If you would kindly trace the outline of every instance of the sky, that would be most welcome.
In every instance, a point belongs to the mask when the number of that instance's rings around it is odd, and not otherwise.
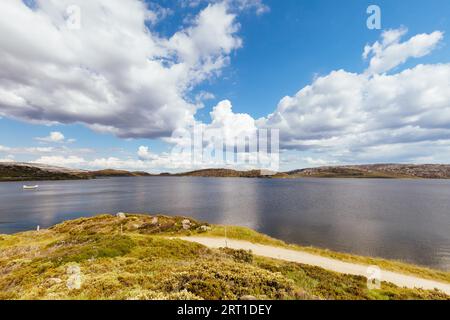
[[[245,143],[234,142],[242,137],[261,137],[261,132],[268,132],[271,139],[279,138],[269,155],[279,171],[326,165],[380,163],[450,163],[450,48],[448,44],[450,3],[446,0],[416,1],[314,0],[170,0],[150,1],[128,0],[6,0],[0,2],[0,162],[33,162],[91,170],[109,168],[158,172],[176,172],[209,167],[258,168],[262,164],[248,159],[261,159],[260,141],[255,150]],[[190,146],[196,129],[203,133],[202,147],[216,146],[219,132],[224,142],[222,149],[232,150],[236,157],[246,152],[247,161],[218,162],[216,157],[195,157],[198,150]],[[371,4],[380,8],[380,29],[369,29],[367,23],[372,14],[366,11]]]

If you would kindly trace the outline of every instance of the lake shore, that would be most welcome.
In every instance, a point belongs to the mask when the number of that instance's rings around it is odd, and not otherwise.
[[[271,299],[450,299],[443,292],[401,288],[390,283],[383,282],[379,290],[368,290],[365,278],[359,275],[346,275],[315,266],[263,257],[245,250],[210,248],[201,244],[173,237],[219,237],[223,235],[225,226],[208,225],[189,218],[127,214],[117,216],[105,215],[65,222],[45,230],[0,236],[0,299],[221,299],[239,299],[247,295]],[[318,256],[330,255],[336,259],[339,254],[319,249],[293,246],[246,228],[236,227],[226,227],[228,238],[292,250],[308,250]],[[450,273],[379,259],[382,269],[403,269],[405,274],[410,274],[450,284]],[[69,289],[66,283],[74,276],[66,271],[75,269],[82,273],[79,288]],[[342,262],[351,258],[362,263],[363,258],[346,255]],[[367,262],[378,262],[375,258],[365,258]]]
[[[208,169],[177,173],[169,173],[151,174],[147,172],[108,169],[93,171],[50,166],[45,164],[5,162],[0,162],[0,182],[9,181],[30,181],[63,180],[79,180],[114,177],[140,177],[144,176],[163,177],[194,177],[217,178],[251,178],[276,179],[321,178],[333,178],[380,179],[450,179],[450,165],[446,165],[424,164],[420,165],[410,164],[382,164],[360,165],[332,166],[300,169],[286,172],[279,172],[263,170],[256,170],[242,171],[222,168]]]

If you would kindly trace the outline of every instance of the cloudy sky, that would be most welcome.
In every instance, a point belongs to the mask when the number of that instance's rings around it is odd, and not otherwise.
[[[107,168],[142,170],[153,172],[195,169],[190,159],[173,154],[174,145],[179,142],[179,133],[195,127],[204,131],[219,130],[228,135],[246,134],[261,129],[279,130],[281,170],[333,164],[393,162],[406,163],[450,163],[450,49],[448,42],[450,27],[450,4],[449,0],[413,1],[375,1],[381,9],[381,30],[368,30],[366,8],[374,1],[356,0],[337,1],[327,0],[169,0],[151,1],[129,0],[2,0],[0,4],[0,161],[25,161],[88,169]]]

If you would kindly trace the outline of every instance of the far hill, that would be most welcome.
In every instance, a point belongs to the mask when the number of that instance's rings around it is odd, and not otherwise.
[[[44,180],[63,180],[88,179],[118,177],[136,177],[147,176],[176,177],[247,178],[283,178],[287,179],[304,178],[358,178],[403,179],[450,179],[450,165],[427,164],[423,165],[395,164],[356,165],[340,166],[331,166],[314,168],[310,168],[278,173],[261,170],[241,171],[229,169],[207,169],[175,174],[165,173],[157,175],[153,175],[146,172],[109,169],[96,171],[78,170],[40,164],[9,162],[7,163],[0,163],[0,181],[21,181]]]
[[[120,170],[106,169],[107,170],[91,171],[90,170],[89,175],[100,178],[101,177],[128,177],[147,176],[151,176],[149,173],[137,171],[132,171],[134,172],[124,170]]]
[[[200,170],[183,173],[177,174],[172,175],[174,176],[178,176],[201,177],[225,177],[246,178],[255,178],[266,177],[274,173],[266,172],[261,170],[241,171],[234,170],[230,169],[206,169],[204,170]]]
[[[73,180],[90,179],[110,177],[126,177],[149,176],[151,174],[144,172],[133,172],[122,170],[114,170],[110,169],[97,171],[91,171],[66,168],[41,164],[29,163],[8,162],[6,163],[0,163],[0,181],[31,181],[54,180]]]
[[[427,164],[423,165],[397,164],[375,164],[373,165],[329,166],[323,167],[302,169],[293,171],[276,173],[272,172],[265,172],[260,170],[244,171],[239,171],[228,169],[208,169],[176,174],[171,176],[209,177],[230,177],[253,178],[368,178],[391,179],[450,179],[450,165]]]
[[[319,178],[392,178],[390,179],[407,178],[436,179],[450,179],[450,165],[424,164],[426,165],[393,164],[376,164],[374,165],[337,166],[313,168],[298,170],[287,172],[283,175],[288,178],[300,178],[304,177]]]
[[[0,163],[0,181],[19,181],[42,180],[66,180],[87,179],[91,178],[88,171],[69,169],[60,167],[38,164],[20,163],[12,162],[10,163]]]

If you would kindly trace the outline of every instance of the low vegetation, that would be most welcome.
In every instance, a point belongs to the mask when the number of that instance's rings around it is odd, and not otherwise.
[[[220,228],[185,218],[160,216],[156,217],[137,215],[117,216],[103,215],[92,218],[69,221],[45,230],[0,236],[0,299],[196,299],[238,299],[249,295],[263,299],[450,299],[450,297],[437,291],[403,289],[384,282],[380,290],[368,290],[365,278],[334,273],[319,268],[258,257],[247,251],[226,249],[211,250],[201,245],[176,239],[175,236],[197,235],[220,232]],[[237,229],[231,229],[230,236],[241,236],[272,244],[281,243],[268,237]]]

